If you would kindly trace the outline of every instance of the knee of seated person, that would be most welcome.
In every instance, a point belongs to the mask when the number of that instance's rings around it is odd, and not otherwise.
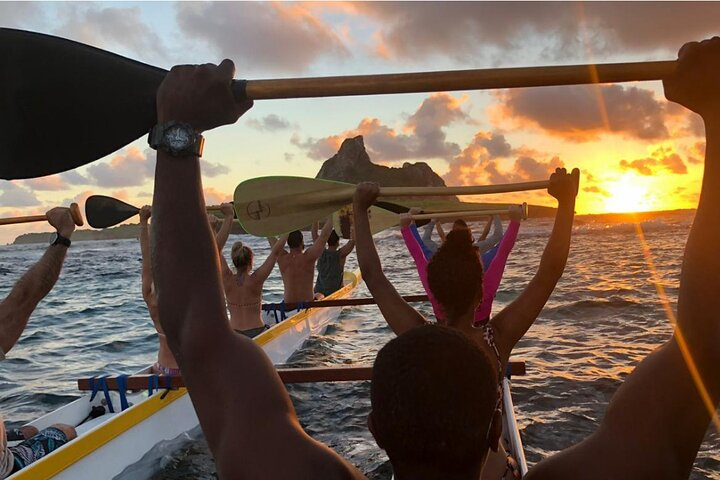
[[[75,428],[69,425],[65,424],[53,424],[50,428],[55,428],[63,432],[66,436],[68,440],[68,441],[73,439],[77,437],[77,434]]]
[[[38,434],[39,430],[35,427],[30,425],[25,425],[27,426],[20,427],[20,431],[21,431],[24,438],[24,439],[28,439]]]

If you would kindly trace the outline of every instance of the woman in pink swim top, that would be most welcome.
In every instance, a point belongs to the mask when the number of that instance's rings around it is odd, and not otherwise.
[[[502,278],[507,260],[518,236],[520,212],[512,212],[509,227],[499,241],[495,255],[486,267],[482,283],[483,298],[475,312],[474,324],[483,324],[487,322],[490,316],[493,302]],[[437,320],[441,323],[445,323],[445,315],[428,284],[427,266],[432,260],[425,256],[422,246],[412,231],[411,220],[409,216],[404,216],[401,222],[401,232],[406,245],[414,261],[422,284],[428,296]],[[464,221],[456,221],[451,232],[461,230],[469,231]]]

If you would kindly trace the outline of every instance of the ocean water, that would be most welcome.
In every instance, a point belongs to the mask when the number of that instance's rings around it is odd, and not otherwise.
[[[513,397],[529,464],[580,441],[595,430],[614,391],[639,360],[670,337],[671,329],[652,280],[662,282],[672,304],[676,301],[682,253],[692,217],[690,212],[679,212],[647,217],[640,225],[658,271],[649,271],[635,225],[626,219],[607,224],[607,219],[580,217],[576,223],[569,261],[564,276],[538,319],[512,355],[527,362],[527,376],[513,378]],[[9,426],[17,426],[79,397],[74,380],[89,375],[131,373],[155,361],[156,336],[140,294],[140,258],[138,242],[131,240],[98,242],[76,242],[70,250],[60,281],[35,312],[24,334],[5,362],[0,363],[0,411]],[[290,393],[302,423],[311,435],[331,446],[374,479],[389,479],[388,458],[377,448],[365,425],[369,407],[369,383],[355,383],[290,386]],[[346,308],[339,319],[323,336],[313,338],[288,362],[294,365],[313,366],[372,362],[376,351],[393,335],[374,306]],[[214,464],[199,429],[160,451],[128,471],[121,478],[136,478],[153,470],[153,479],[216,479]],[[552,225],[551,218],[524,221],[493,308],[496,312],[513,300],[533,276]],[[423,292],[398,231],[386,231],[376,239],[386,273],[404,295]],[[0,298],[4,297],[17,279],[42,255],[45,245],[0,246]],[[720,435],[710,428],[697,459],[692,479],[720,479]],[[280,300],[283,287],[276,268],[267,284],[267,301]],[[266,242],[244,236],[263,259],[267,252]],[[430,305],[418,304],[418,308],[430,317]],[[355,295],[364,297],[369,293],[362,285]],[[348,267],[355,267],[354,255],[350,256]]]

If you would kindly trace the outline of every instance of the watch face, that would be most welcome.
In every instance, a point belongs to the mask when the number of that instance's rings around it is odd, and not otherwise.
[[[173,151],[181,151],[185,150],[193,144],[193,138],[190,132],[181,125],[174,125],[165,131],[165,137],[166,143]]]
[[[49,243],[50,245],[54,245],[58,237],[58,236],[57,232],[54,232],[53,234],[52,232]]]

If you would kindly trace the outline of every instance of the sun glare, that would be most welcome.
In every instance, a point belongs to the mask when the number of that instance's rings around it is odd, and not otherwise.
[[[650,208],[650,204],[647,187],[639,184],[636,178],[626,175],[617,181],[605,183],[602,187],[608,192],[609,197],[605,199],[605,211],[609,213],[621,213],[645,211]]]

